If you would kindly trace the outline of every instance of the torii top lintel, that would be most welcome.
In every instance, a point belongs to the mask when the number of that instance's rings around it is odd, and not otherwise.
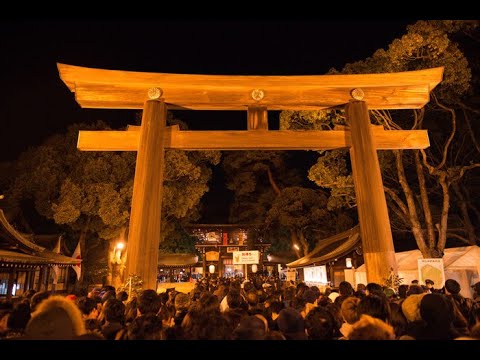
[[[98,69],[68,65],[58,63],[58,68],[61,79],[76,96],[76,100],[83,108],[142,109],[147,98],[148,89],[156,87],[162,90],[162,96],[169,109],[215,110],[247,110],[248,106],[264,106],[270,110],[315,110],[334,107],[348,103],[351,98],[351,91],[356,88],[363,89],[364,99],[370,109],[413,109],[423,107],[429,100],[430,91],[442,80],[443,67],[407,72],[371,74],[335,75],[267,76],[169,74]],[[256,91],[259,97],[252,95]]]

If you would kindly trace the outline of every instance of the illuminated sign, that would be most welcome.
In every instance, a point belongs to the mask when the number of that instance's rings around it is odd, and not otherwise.
[[[259,255],[259,251],[236,251],[234,252],[233,253],[233,264],[237,265],[240,264],[258,264],[260,256]]]

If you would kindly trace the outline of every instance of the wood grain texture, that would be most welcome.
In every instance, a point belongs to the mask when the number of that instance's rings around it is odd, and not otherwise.
[[[135,274],[143,278],[143,289],[156,289],[158,261],[158,252],[160,237],[162,200],[163,196],[163,182],[165,138],[163,134],[165,130],[167,111],[163,101],[150,100],[145,103],[140,131],[126,131],[125,134],[139,134],[134,184],[128,236],[126,274]]]
[[[210,149],[223,150],[323,150],[348,147],[352,144],[350,131],[335,130],[329,131],[293,131],[289,130],[259,131],[173,131],[168,129],[163,133],[165,148],[187,150],[206,150]],[[138,147],[140,132],[132,130],[128,131],[80,131],[77,146],[81,151],[136,151]],[[376,150],[395,149],[424,149],[430,145],[427,130],[384,130],[378,127],[372,129],[375,142]]]
[[[350,149],[352,168],[352,173],[354,181],[364,257],[367,273],[367,282],[383,283],[390,273],[390,269],[398,270],[394,254],[394,248],[387,206],[376,148],[374,133],[370,125],[370,120],[366,103],[362,101],[351,101],[346,107],[347,122],[350,124],[352,145]]]
[[[267,108],[262,106],[249,106],[247,113],[247,130],[268,130],[268,117]]]
[[[310,110],[327,108],[346,104],[351,99],[350,91],[355,88],[361,88],[365,94],[364,101],[368,102],[370,109],[393,109],[422,108],[429,100],[429,92],[442,80],[443,68],[437,68],[406,72],[378,74],[281,76],[200,75],[137,72],[88,68],[62,64],[57,64],[60,76],[64,82],[75,95],[77,101],[82,107],[95,108],[141,109],[146,98],[147,89],[157,86],[163,90],[163,96],[170,109],[221,110],[246,110],[248,106],[265,106],[271,110]],[[258,102],[251,98],[252,89],[262,89],[266,96]]]

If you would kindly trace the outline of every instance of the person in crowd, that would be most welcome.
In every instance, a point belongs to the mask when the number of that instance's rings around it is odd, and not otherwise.
[[[365,314],[360,317],[360,318],[354,325],[353,323],[352,329],[348,337],[348,340],[395,340],[395,335],[393,327],[381,320]]]
[[[405,284],[403,284],[398,287],[399,304],[400,303],[407,297],[407,293],[409,288],[409,286]]]
[[[128,301],[128,293],[125,291],[120,291],[116,296],[117,300],[118,300],[122,301],[126,306],[126,302]]]
[[[7,326],[8,319],[10,315],[13,310],[14,306],[12,301],[5,299],[0,299],[0,339],[2,339],[6,337],[8,332],[8,324]]]
[[[427,290],[426,292],[428,293],[432,293],[436,292],[434,288],[434,281],[430,279],[426,279],[425,281],[425,285]]]
[[[390,325],[394,328],[395,334],[397,339],[404,335],[405,335],[408,321],[403,313],[402,308],[400,304],[396,302],[390,302],[389,304],[391,312],[391,320]]]
[[[270,331],[268,332],[267,332],[264,338],[264,340],[286,340],[285,336],[279,331]]]
[[[278,327],[287,340],[307,340],[308,338],[305,332],[305,327],[303,318],[299,312],[293,308],[286,308],[281,310],[277,319]]]
[[[349,282],[345,281],[341,281],[339,285],[339,293],[340,295],[334,301],[340,308],[342,303],[345,299],[354,295],[354,290],[352,286]]]
[[[441,294],[434,293],[432,294],[425,294],[422,298],[420,304],[420,314],[422,319],[426,325],[417,327],[410,335],[417,340],[452,340],[460,336],[460,333],[453,328],[453,313],[448,301],[445,296]]]
[[[7,331],[6,338],[15,338],[23,336],[25,331],[26,326],[31,317],[31,311],[29,302],[23,302],[23,301],[15,304],[13,309],[8,317],[7,322]]]
[[[30,300],[30,304],[31,312],[37,311],[36,310],[37,308],[40,303],[45,300],[51,296],[51,293],[46,291],[41,291],[43,292],[38,292],[34,294]]]
[[[140,316],[150,314],[156,315],[159,311],[161,306],[161,301],[159,295],[153,289],[142,290],[138,299],[138,310]]]
[[[129,324],[126,330],[120,330],[116,336],[116,340],[164,340],[165,338],[162,322],[163,321],[152,312],[147,312],[146,314],[138,317],[133,320],[131,324]]]
[[[420,309],[420,305],[422,298],[427,294],[416,294],[408,296],[401,304],[401,308],[404,315],[408,322],[413,323],[421,320]]]
[[[471,329],[470,333],[472,337],[477,338],[475,339],[480,339],[480,306],[476,306],[474,311],[475,315],[475,323]]]
[[[359,316],[365,314],[381,320],[387,323],[391,323],[391,313],[389,303],[385,296],[377,295],[377,292],[368,295],[359,302],[357,310]]]
[[[248,306],[238,290],[236,289],[231,289],[227,295],[227,302],[228,308],[222,313],[227,320],[231,329],[231,332],[238,326],[240,322],[244,317],[248,316],[248,311],[247,313]]]
[[[452,279],[445,280],[445,292],[447,299],[451,300],[454,307],[454,312],[457,308],[461,314],[455,314],[455,326],[458,330],[462,327],[457,325],[462,322],[461,315],[466,322],[466,326],[469,328],[475,325],[475,317],[474,313],[477,305],[473,299],[464,297],[460,294],[461,288],[460,284],[456,280]],[[465,333],[469,331],[465,331],[460,330],[460,331]]]
[[[329,310],[324,307],[315,307],[308,313],[305,319],[305,328],[307,336],[311,340],[334,340],[337,332],[337,324],[332,314]]]
[[[362,299],[365,295],[366,297],[366,285],[362,283],[358,283],[356,289],[354,296],[360,299]]]
[[[265,336],[266,332],[265,325],[261,319],[255,315],[251,315],[243,318],[240,322],[237,328],[232,332],[231,339],[234,340],[263,340]]]
[[[375,294],[379,296],[385,296],[383,290],[382,286],[376,283],[368,283],[366,287],[366,292],[364,293],[368,296],[369,295]]]
[[[474,291],[473,297],[475,302],[478,304],[480,304],[480,282],[478,282],[471,286]]]
[[[95,299],[83,296],[84,297],[77,298],[76,303],[82,314],[82,317],[85,323],[86,330],[89,332],[94,332],[101,333],[102,323],[100,319],[100,312]]]
[[[110,340],[114,340],[117,333],[125,327],[125,306],[122,301],[115,299],[109,299],[104,303],[103,310],[105,322],[101,328],[101,332],[105,339]]]
[[[30,302],[32,297],[37,291],[33,289],[30,289],[26,291],[22,294],[22,299],[26,299]]]
[[[253,289],[247,293],[247,298],[246,298],[248,305],[248,309],[247,311],[249,315],[254,315],[258,313],[262,313],[263,309],[259,303],[259,299],[257,291]]]
[[[131,323],[138,315],[138,301],[137,297],[134,297],[126,303],[125,313],[125,317],[126,323],[127,325]]]
[[[317,306],[317,298],[315,292],[310,289],[307,289],[303,294],[303,300],[304,306],[302,310],[301,308],[301,316],[305,318],[309,312],[310,311]]]
[[[407,297],[411,295],[418,294],[422,294],[426,292],[424,290],[420,285],[416,284],[411,284],[408,289],[407,292]]]
[[[33,314],[26,327],[24,339],[37,340],[73,340],[86,333],[85,324],[80,310],[74,303],[66,299],[62,296],[54,295],[43,301],[39,304],[37,309]]]
[[[360,316],[358,312],[358,305],[361,300],[356,297],[348,297],[342,302],[340,310],[340,314],[344,320],[339,330],[340,333],[344,339],[347,338],[352,328],[352,325],[359,320]]]
[[[383,290],[385,296],[389,302],[393,302],[397,300],[397,294],[393,288],[389,287],[385,287]]]

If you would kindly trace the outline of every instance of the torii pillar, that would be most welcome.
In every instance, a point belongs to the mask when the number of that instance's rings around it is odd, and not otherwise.
[[[383,284],[388,277],[392,269],[397,273],[397,266],[387,206],[375,143],[370,122],[367,105],[364,101],[351,100],[346,106],[346,118],[351,130],[351,142],[350,153],[357,205],[364,258],[368,282]],[[356,89],[362,93],[360,89]]]
[[[160,238],[162,201],[163,195],[163,176],[165,164],[164,156],[165,148],[165,137],[167,109],[163,99],[160,99],[161,90],[154,88],[149,90],[150,100],[146,101],[144,106],[137,154],[128,239],[128,250],[126,264],[126,276],[137,275],[143,280],[143,289],[152,289],[156,290],[158,266],[158,257]]]

